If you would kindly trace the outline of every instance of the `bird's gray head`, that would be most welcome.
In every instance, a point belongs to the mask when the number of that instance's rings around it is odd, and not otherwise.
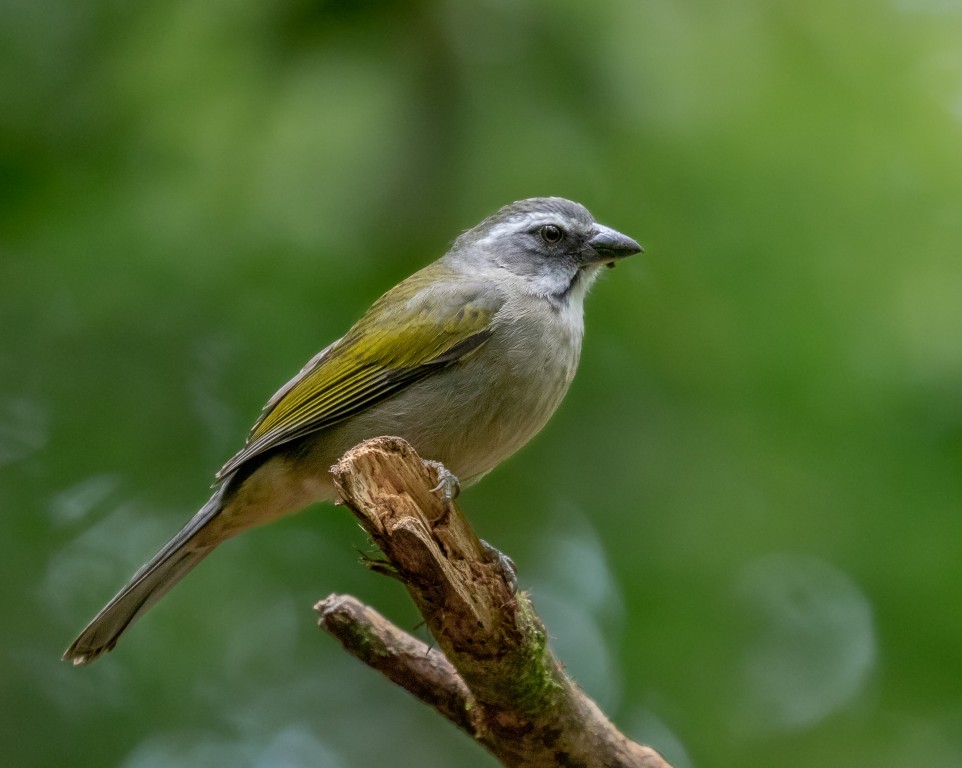
[[[521,200],[507,205],[458,238],[451,251],[451,256],[459,261],[476,263],[480,260],[524,278],[526,286],[531,292],[559,301],[582,297],[602,265],[613,266],[615,261],[643,250],[635,240],[597,222],[584,206],[563,198],[545,197]]]

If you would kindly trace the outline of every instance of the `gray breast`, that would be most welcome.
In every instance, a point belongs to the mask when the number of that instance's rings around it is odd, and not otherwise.
[[[350,447],[367,438],[382,435],[397,435],[409,440],[423,458],[440,461],[459,477],[463,486],[471,484],[525,444],[542,428],[560,403],[574,375],[580,353],[582,330],[580,312],[574,321],[546,303],[522,314],[501,318],[490,340],[466,359],[414,385],[395,396],[331,430],[330,440],[325,440],[325,452],[332,462]]]

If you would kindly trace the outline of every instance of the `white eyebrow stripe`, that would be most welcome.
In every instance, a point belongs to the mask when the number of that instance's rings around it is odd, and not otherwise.
[[[499,224],[490,230],[486,236],[478,242],[482,244],[488,244],[497,240],[507,234],[525,232],[535,227],[550,224],[566,229],[565,225],[560,216],[549,214],[530,215],[514,218]]]

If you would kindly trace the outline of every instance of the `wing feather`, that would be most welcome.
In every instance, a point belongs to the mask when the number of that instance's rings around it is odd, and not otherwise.
[[[340,422],[388,398],[438,370],[454,364],[485,343],[491,334],[491,322],[503,303],[503,297],[488,284],[446,280],[435,264],[409,278],[380,298],[344,337],[314,357],[295,378],[282,387],[270,400],[249,434],[245,447],[225,464],[216,477],[220,482],[255,456]]]

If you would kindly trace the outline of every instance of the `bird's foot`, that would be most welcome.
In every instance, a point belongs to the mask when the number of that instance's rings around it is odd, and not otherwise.
[[[510,557],[491,545],[486,540],[482,539],[480,541],[487,555],[488,561],[498,566],[502,574],[512,593],[518,592],[517,567]]]
[[[438,485],[432,489],[433,492],[441,494],[445,501],[449,503],[459,496],[460,492],[460,482],[457,476],[448,470],[442,463],[430,460],[426,460],[424,463],[434,468],[438,476]]]

